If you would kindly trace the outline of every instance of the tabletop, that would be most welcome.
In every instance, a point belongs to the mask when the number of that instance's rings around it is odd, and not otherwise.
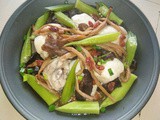
[[[132,2],[144,13],[149,20],[157,36],[159,42],[160,44],[160,0],[129,0]],[[135,116],[132,120],[160,120],[160,113],[159,115],[160,107],[160,76],[157,85],[153,94],[150,99],[146,105],[141,111],[140,113]],[[11,104],[6,97],[2,89],[1,84],[0,86],[0,120],[25,120],[25,118],[19,114],[16,110]],[[1,4],[0,11],[0,35],[2,31],[4,26],[11,15],[25,0],[0,0],[0,6]]]

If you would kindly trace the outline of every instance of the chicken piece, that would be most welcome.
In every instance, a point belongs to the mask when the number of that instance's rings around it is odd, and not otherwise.
[[[106,27],[102,29],[99,33],[99,35],[106,34],[114,33],[118,32],[115,28],[110,25],[107,25]],[[126,33],[127,36],[127,31],[122,27],[121,26],[119,27],[123,30],[121,31],[125,31],[123,32]],[[111,42],[114,43],[119,45],[119,38],[118,40]],[[126,42],[127,40],[125,37],[124,41]],[[119,35],[119,37],[120,37],[120,36]]]
[[[40,53],[40,56],[44,59],[48,57],[49,55],[46,51],[42,50],[42,47],[45,43],[46,36],[39,35],[41,36],[37,36],[34,40],[34,45],[36,50],[39,55]]]
[[[61,59],[59,57],[54,59],[53,59],[51,63],[44,69],[43,73],[46,77],[47,75],[47,78],[52,88],[56,90],[57,91],[61,91],[63,88],[66,82],[67,77],[70,70],[69,65],[70,67],[70,60],[65,60],[65,61]]]
[[[49,56],[48,52],[44,51],[42,48],[43,45],[45,44],[47,36],[45,35],[41,35],[37,36],[34,40],[34,45],[36,50],[39,55],[40,53],[40,56],[44,59],[48,57]],[[50,23],[52,24],[47,24],[49,25],[57,27],[61,27],[61,25],[60,24]],[[54,39],[57,39],[57,34],[54,32],[51,33],[51,34]],[[47,26],[42,29],[45,30],[46,30],[50,28],[51,27]]]
[[[124,70],[124,65],[123,64],[119,59],[115,58],[113,60],[109,61],[105,64],[103,65],[105,68],[102,72],[100,76],[98,73],[94,72],[98,80],[103,84],[109,83],[110,82],[114,80],[120,76],[120,75]],[[110,71],[113,72],[111,75]]]
[[[78,24],[84,23],[88,25],[89,26],[90,26],[89,23],[89,21],[93,23],[94,25],[95,21],[92,17],[85,13],[81,13],[83,14],[77,14],[75,15],[71,18],[77,27],[80,25]]]

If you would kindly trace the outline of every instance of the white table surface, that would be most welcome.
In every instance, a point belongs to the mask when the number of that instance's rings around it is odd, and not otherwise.
[[[151,23],[159,40],[159,44],[160,42],[160,0],[130,0],[138,7],[139,7],[149,20]],[[160,120],[160,78],[159,78],[156,89],[155,90],[150,100],[149,101],[139,114],[132,119],[135,120]],[[8,100],[5,95],[0,84],[0,120],[25,120],[15,109]],[[15,10],[18,7],[26,0],[0,0],[0,34],[5,24],[10,16]]]

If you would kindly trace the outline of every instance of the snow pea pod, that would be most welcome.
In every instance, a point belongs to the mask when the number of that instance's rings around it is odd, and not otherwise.
[[[96,9],[85,3],[80,0],[77,0],[75,5],[75,9],[76,8],[85,13],[90,14],[88,15],[94,14],[98,15],[98,11]]]
[[[55,15],[59,23],[60,23],[68,27],[75,28],[76,28],[76,27],[74,23],[68,16],[61,12],[55,12]]]
[[[113,102],[108,98],[105,99],[100,106],[100,108],[106,107],[116,103],[121,100],[123,99],[130,89],[132,85],[137,78],[137,76],[133,74],[131,74],[131,76],[129,80],[127,80],[129,81],[125,83],[121,83],[122,86],[118,88],[115,89],[111,94],[111,95],[115,100],[115,102]]]
[[[59,99],[59,97],[55,95],[52,93],[51,93],[46,89],[37,83],[36,80],[35,76],[29,75],[30,74],[26,74],[22,77],[24,78],[24,82],[25,80],[36,92],[49,106],[55,102]]]
[[[57,111],[68,113],[77,114],[99,114],[99,103],[97,102],[83,101],[75,101],[70,103],[69,103],[63,106],[56,108]]]
[[[120,34],[121,33],[117,32],[115,33],[107,34],[99,35],[87,38],[80,41],[72,42],[65,45],[65,46],[78,45],[94,45],[101,44],[113,41],[117,40]]]
[[[69,73],[67,78],[66,83],[62,92],[62,95],[60,100],[61,104],[63,104],[67,103],[70,99],[74,91],[75,84],[76,78],[75,73],[76,67],[78,63],[78,60],[76,60]]]
[[[32,52],[31,48],[32,50],[30,37],[31,33],[31,28],[30,28],[27,33],[25,41],[23,45],[22,51],[21,54],[20,63],[21,65],[27,63],[25,62],[29,62],[28,61],[31,56]]]
[[[128,40],[126,44],[126,49],[127,53],[126,57],[126,61],[129,66],[132,64],[133,59],[134,59],[137,47],[137,39],[136,34],[135,36],[132,32],[128,32]]]
[[[98,10],[105,18],[107,14],[109,10],[109,9],[104,3],[100,2],[98,3],[97,3],[99,7],[98,6]],[[111,13],[109,17],[109,19],[115,22],[119,25],[121,25],[123,22],[123,20],[117,16],[117,15],[112,12]]]
[[[35,29],[36,30],[43,26],[47,21],[49,17],[49,12],[48,11],[46,12],[41,16],[38,18],[36,22],[34,27]]]
[[[74,8],[74,4],[66,4],[62,5],[59,5],[46,7],[45,8],[51,11],[55,11],[56,12],[61,11],[62,12],[70,10]]]

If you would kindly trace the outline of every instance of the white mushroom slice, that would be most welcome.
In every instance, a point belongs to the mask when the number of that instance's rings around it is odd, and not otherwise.
[[[37,36],[34,40],[34,45],[36,50],[39,55],[40,53],[40,56],[44,59],[48,57],[49,55],[46,51],[42,50],[42,47],[45,43],[46,36],[39,35],[41,36]]]
[[[105,68],[102,72],[100,76],[99,74],[95,72],[95,74],[98,80],[103,84],[105,84],[114,80],[120,76],[120,75],[124,70],[124,65],[123,64],[119,59],[115,58],[111,61],[108,61],[107,63],[103,65]],[[114,74],[110,74],[110,71],[114,72],[112,73]]]
[[[89,21],[93,23],[94,25],[95,21],[92,17],[85,13],[81,13],[83,14],[77,14],[75,15],[71,18],[77,27],[78,27],[79,24],[84,23],[88,25],[89,25]]]
[[[57,91],[58,91],[62,90],[66,82],[67,76],[70,70],[69,66],[70,64],[70,60],[62,61],[59,57],[54,59],[53,59],[51,63],[44,69],[43,74],[46,75],[49,82],[52,88],[56,90]]]
[[[100,34],[98,35],[107,34],[119,32],[117,30],[110,25],[108,25],[98,33]],[[127,36],[127,31],[121,26],[120,25],[121,30],[125,32],[123,33],[126,33]],[[120,45],[119,44],[119,39],[116,40],[111,43],[113,43]],[[128,39],[125,39],[125,43],[126,41]],[[119,37],[120,37],[120,36],[119,35]]]

